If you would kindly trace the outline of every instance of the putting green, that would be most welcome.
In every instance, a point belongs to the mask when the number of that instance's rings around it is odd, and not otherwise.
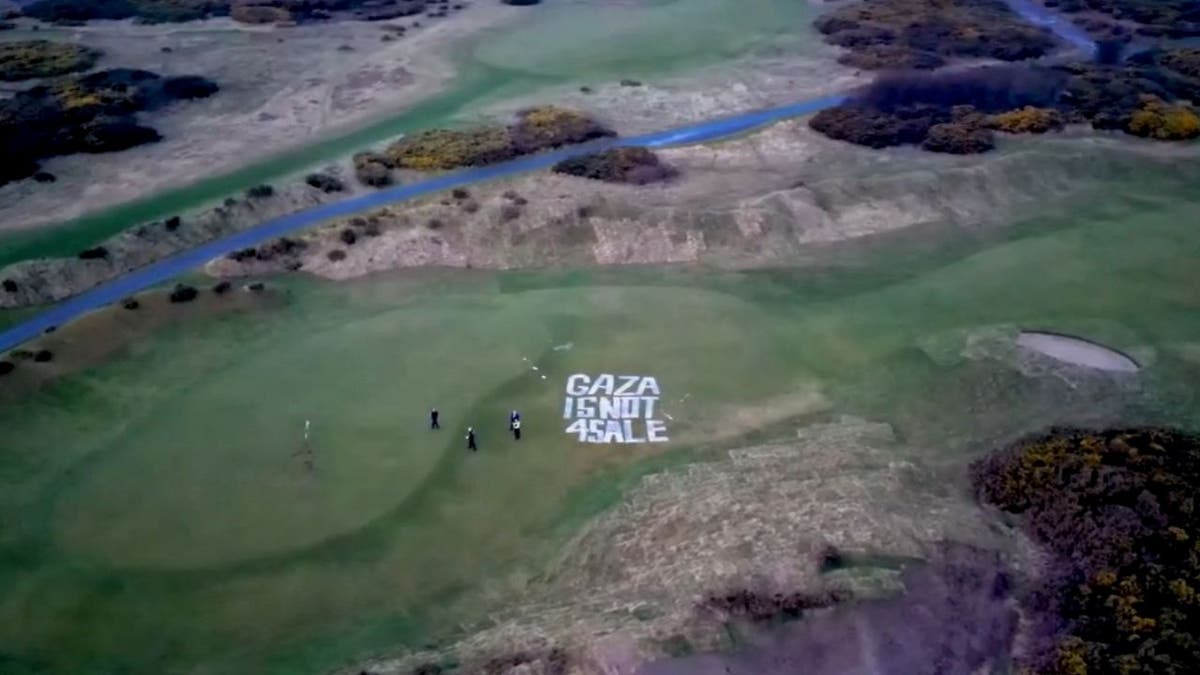
[[[878,246],[829,250],[829,267],[738,274],[686,269],[409,274],[330,285],[299,278],[280,280],[288,301],[273,309],[181,323],[134,342],[109,363],[63,379],[0,411],[0,670],[6,673],[317,673],[373,651],[438,639],[520,599],[524,588],[589,516],[618,500],[629,479],[650,467],[788,432],[815,416],[849,413],[893,424],[909,452],[956,462],[994,440],[1060,421],[1198,424],[1200,393],[1200,269],[1194,227],[1200,208],[1181,185],[1156,176],[1175,201],[1150,202],[1146,186],[1105,185],[1108,197],[1054,211],[989,241],[938,233],[943,246],[900,238]],[[668,443],[580,444],[563,419],[567,380],[573,373],[653,376],[662,393],[658,404]],[[1131,353],[1146,367],[1133,378],[1058,369],[1013,351],[1018,327],[1076,333]],[[523,412],[525,438],[515,443],[504,428],[510,408]],[[479,430],[480,452],[467,453],[462,433],[468,424]],[[312,470],[302,457],[304,420],[311,420]],[[425,428],[431,405],[444,413],[441,432]]]
[[[704,415],[723,386],[743,392],[749,399],[781,392],[785,384],[771,366],[785,348],[771,319],[751,305],[731,297],[695,289],[634,287],[537,291],[491,297],[429,296],[353,320],[310,328],[283,342],[273,334],[238,346],[236,356],[187,387],[165,395],[95,450],[104,458],[62,492],[56,503],[55,528],[59,544],[72,553],[123,566],[170,568],[224,565],[296,551],[358,531],[414,499],[438,472],[464,471],[467,481],[475,475],[569,473],[582,452],[600,458],[606,448],[573,447],[560,414],[565,378],[574,371],[633,372],[660,377],[667,396],[660,406],[674,413],[671,432],[686,434],[691,415]],[[514,445],[505,434],[508,407],[525,411],[525,440]],[[476,457],[464,454],[463,428],[475,425],[486,452]],[[439,406],[445,427],[439,434],[426,431],[426,410]],[[308,466],[303,437],[304,420],[312,421],[312,467]],[[486,497],[492,484],[468,486],[461,498]],[[747,341],[738,329],[748,324],[762,327],[755,339]],[[674,401],[694,391],[683,406]]]

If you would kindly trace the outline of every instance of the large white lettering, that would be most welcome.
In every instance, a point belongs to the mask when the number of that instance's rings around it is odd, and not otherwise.
[[[590,382],[590,378],[584,374],[574,374],[567,379],[566,392],[571,396],[580,396],[587,393]]]
[[[617,375],[602,373],[593,377],[587,374],[578,373],[569,376],[566,382],[563,414],[564,420],[571,420],[565,430],[581,443],[618,443],[622,444],[659,443],[668,441],[666,422],[655,418],[657,404],[662,393],[656,378],[636,375]]]

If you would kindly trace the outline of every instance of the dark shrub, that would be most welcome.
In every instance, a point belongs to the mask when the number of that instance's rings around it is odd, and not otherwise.
[[[135,298],[128,298],[122,301],[122,307],[127,310],[137,310],[140,306],[140,302]]]
[[[45,184],[46,183],[54,183],[57,179],[55,175],[44,171],[40,171],[33,174],[32,178],[36,182]]]
[[[9,293],[16,293],[19,289],[19,285],[15,280],[11,279],[5,279],[2,283],[3,290]]]
[[[36,351],[33,357],[33,361],[41,363],[50,362],[53,358],[53,354],[50,350],[44,349]]]
[[[925,150],[936,152],[952,154],[975,154],[985,152],[994,148],[994,135],[990,130],[964,124],[954,123],[944,123],[931,126],[921,146]]]
[[[452,197],[457,200],[462,200],[466,199],[470,197],[470,193],[467,189],[463,188],[456,188],[452,190]]]
[[[83,250],[78,255],[79,258],[84,260],[101,259],[107,259],[109,254],[106,248],[102,246],[95,247]]]
[[[230,281],[223,280],[214,285],[212,289],[214,293],[218,295],[222,295],[230,291],[232,286]]]
[[[163,92],[172,99],[193,99],[206,98],[217,92],[219,88],[217,84],[200,76],[178,76],[165,79],[162,85]]]
[[[657,155],[648,149],[639,147],[624,147],[564,160],[553,167],[555,172],[608,182],[625,183],[640,185],[668,180],[676,174],[675,170],[662,162]]]
[[[261,261],[267,261],[282,256],[288,256],[293,255],[306,248],[307,244],[305,241],[288,237],[282,237],[264,244],[260,246],[255,250],[254,257]]]
[[[327,257],[330,261],[337,262],[343,260],[348,256],[345,250],[339,249],[334,249],[327,252]]]
[[[357,240],[357,236],[354,230],[348,228],[342,230],[339,235],[339,239],[345,244],[349,246],[355,244]]]
[[[393,175],[390,167],[384,163],[372,161],[356,162],[355,174],[360,183],[368,186],[377,188],[389,186],[393,183]]]
[[[783,593],[763,593],[742,589],[723,594],[709,596],[701,605],[707,609],[731,616],[744,618],[754,622],[766,623],[781,620],[799,619],[806,610],[830,607],[850,599],[850,593],[844,590],[836,589],[814,593],[801,592]]]
[[[161,140],[161,136],[155,129],[137,124],[132,118],[114,118],[99,118],[82,126],[76,151],[87,153],[99,153],[114,152]]]
[[[236,261],[241,262],[246,260],[255,258],[257,254],[257,249],[252,247],[238,250],[232,252],[227,255],[227,258]]]
[[[275,189],[270,184],[261,184],[252,187],[246,190],[246,197],[253,199],[259,199],[271,197],[275,194]]]
[[[13,372],[15,369],[15,364],[9,361],[5,360],[0,360],[0,376],[3,376]]]
[[[345,187],[344,183],[339,179],[331,175],[322,173],[313,173],[306,176],[305,181],[308,185],[327,193],[331,193],[344,191]]]
[[[514,204],[504,204],[500,210],[500,218],[502,222],[507,222],[515,220],[521,216],[521,208]]]
[[[168,218],[164,222],[165,228],[169,231],[175,231],[180,227],[181,223],[181,218],[178,216],[173,216]]]
[[[1024,667],[1031,672],[1076,673],[1200,673],[1200,603],[1196,603],[1200,564],[1195,542],[1200,535],[1200,514],[1195,507],[1195,487],[1200,481],[1200,437],[1172,430],[1150,428],[1107,430],[1057,429],[997,451],[972,465],[972,478],[978,498],[1012,514],[1025,532],[1054,556],[1023,601],[1030,627]]]
[[[192,301],[196,299],[198,295],[197,289],[191,286],[181,284],[177,284],[169,294],[169,301],[173,303],[184,303]]]

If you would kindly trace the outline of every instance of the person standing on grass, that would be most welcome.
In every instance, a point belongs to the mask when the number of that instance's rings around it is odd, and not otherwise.
[[[439,418],[439,412],[437,408],[433,408],[430,412],[430,429],[435,430],[440,429]]]
[[[470,451],[476,451],[478,450],[475,433],[472,427],[468,427],[467,432],[466,441],[467,439],[467,449]]]
[[[518,411],[513,410],[510,414],[510,419],[509,424],[515,440],[520,440],[521,436],[521,422],[520,415]]]

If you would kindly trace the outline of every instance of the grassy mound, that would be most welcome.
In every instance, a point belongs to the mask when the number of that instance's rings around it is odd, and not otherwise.
[[[42,40],[30,40],[0,43],[0,81],[16,81],[37,78],[53,77],[90,69],[103,53],[98,50],[80,45]]]
[[[387,148],[386,155],[395,166],[419,171],[444,170],[495,163],[516,156],[506,129],[495,127],[481,127],[465,130],[435,129],[405,137]]]
[[[461,130],[437,129],[408,136],[392,144],[384,153],[388,161],[396,167],[424,171],[443,170],[492,164],[519,156],[565,145],[581,143],[616,134],[581,112],[554,106],[540,106],[520,112],[515,122],[507,127],[495,126],[484,126]]]
[[[1020,442],[973,465],[972,478],[980,499],[1016,516],[1027,533],[1055,556],[1054,568],[1023,601],[1037,625],[1024,666],[1035,673],[1188,673],[1200,671],[1200,531],[1195,489],[1200,482],[1200,437],[1162,429],[1130,429],[1093,432],[1067,429]]]
[[[1139,110],[1132,113],[1128,121],[1127,132],[1133,135],[1160,140],[1188,140],[1200,137],[1200,119],[1194,109],[1189,106],[1178,104],[1168,104],[1153,96],[1145,96]]]
[[[1059,129],[1063,126],[1063,117],[1057,110],[1030,106],[1026,106],[1021,108],[991,116],[987,121],[988,126],[996,130],[1014,134],[1025,133],[1044,133]]]

